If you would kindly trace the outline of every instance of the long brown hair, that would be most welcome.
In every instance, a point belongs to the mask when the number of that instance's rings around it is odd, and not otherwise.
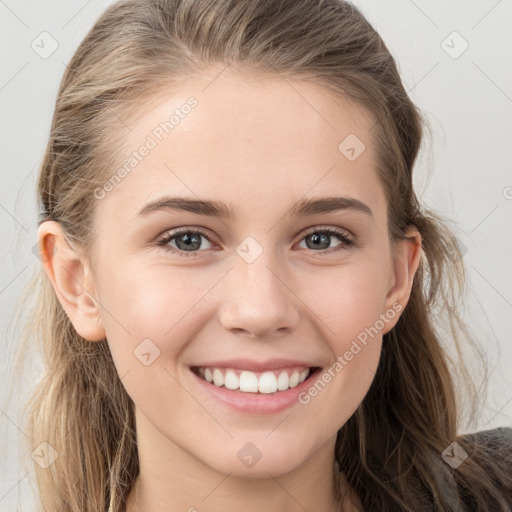
[[[381,360],[371,388],[355,413],[338,432],[335,459],[367,511],[478,510],[484,511],[511,510],[501,488],[512,491],[512,477],[498,457],[498,452],[461,438],[462,403],[477,404],[478,390],[464,364],[461,343],[464,339],[477,357],[483,356],[458,314],[459,301],[465,290],[465,274],[458,245],[446,221],[420,205],[413,188],[412,175],[426,123],[404,89],[394,58],[375,29],[352,4],[339,0],[123,0],[110,6],[93,26],[69,62],[58,93],[47,149],[41,166],[37,190],[41,214],[39,221],[54,220],[62,225],[70,242],[88,248],[95,205],[94,189],[111,175],[115,154],[105,145],[105,137],[124,136],[119,120],[162,86],[170,87],[213,66],[231,66],[252,76],[304,77],[354,101],[373,116],[372,136],[377,156],[376,168],[387,196],[389,235],[393,242],[403,237],[407,225],[416,225],[422,236],[423,255],[408,304],[394,329],[384,336]],[[95,512],[106,509],[111,501],[115,512],[122,512],[138,472],[134,406],[116,371],[106,340],[92,343],[78,336],[41,268],[27,292],[31,312],[20,353],[38,341],[45,358],[45,372],[28,403],[27,429],[30,450],[44,440],[59,454],[48,470],[35,466],[41,504],[46,512]],[[457,469],[452,469],[440,455],[455,440],[470,454]],[[464,396],[456,397],[455,369],[464,384]],[[475,416],[477,407],[466,410],[468,419]]]

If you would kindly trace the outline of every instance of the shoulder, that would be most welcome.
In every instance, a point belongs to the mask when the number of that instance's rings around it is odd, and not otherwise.
[[[462,437],[471,440],[475,440],[479,439],[485,441],[497,441],[512,442],[512,427],[498,427],[493,429],[478,431],[478,432],[463,434]]]
[[[499,427],[493,429],[478,431],[478,432],[463,434],[458,439],[470,447],[474,447],[476,449],[483,449],[491,452],[492,453],[498,450],[503,455],[508,457],[509,462],[512,462],[512,427]]]
[[[508,427],[499,427],[492,429],[486,430],[460,435],[457,441],[467,453],[463,454],[474,463],[478,468],[474,475],[480,477],[473,481],[473,490],[477,487],[479,482],[482,482],[482,488],[485,492],[486,485],[483,481],[491,482],[507,502],[509,507],[512,507],[512,428]],[[467,497],[468,493],[468,488],[462,493],[463,497]],[[473,494],[470,490],[468,494]],[[465,501],[470,504],[471,501]]]
[[[499,427],[497,428],[459,435],[458,443],[466,450],[468,456],[477,460],[484,466],[493,466],[504,470],[512,468],[512,428],[508,427]]]

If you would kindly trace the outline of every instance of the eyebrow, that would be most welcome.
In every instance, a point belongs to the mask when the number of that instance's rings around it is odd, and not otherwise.
[[[234,217],[234,209],[222,202],[213,200],[200,200],[183,197],[163,197],[144,206],[139,212],[139,216],[144,216],[156,211],[165,210],[186,211],[200,215],[224,218]],[[309,215],[322,214],[345,210],[363,213],[372,217],[373,213],[367,205],[357,199],[348,197],[325,197],[323,198],[301,200],[293,204],[290,210],[292,216],[304,217]]]

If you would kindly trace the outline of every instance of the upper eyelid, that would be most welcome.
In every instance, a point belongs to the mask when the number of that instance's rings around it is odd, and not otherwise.
[[[314,226],[310,228],[307,228],[299,234],[303,237],[316,231],[320,232],[324,230],[332,230],[337,232],[337,234],[346,234],[350,237],[356,236],[349,230],[345,228],[330,226],[332,225],[317,225],[319,226]]]
[[[211,238],[216,238],[209,234],[204,230],[200,228],[188,228],[176,228],[167,230],[156,237],[156,242],[163,240],[172,239],[185,233],[197,233],[211,241]]]

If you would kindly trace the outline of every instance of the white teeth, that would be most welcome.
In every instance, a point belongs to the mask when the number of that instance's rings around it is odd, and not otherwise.
[[[299,373],[300,372],[296,371],[290,376],[289,381],[289,387],[293,388],[297,386],[299,383]]]
[[[234,371],[230,370],[228,370],[225,375],[224,384],[226,388],[231,390],[235,390],[239,388],[239,378]]]
[[[253,372],[247,371],[242,371],[240,375],[239,381],[239,385],[240,391],[249,392],[258,392],[258,377]]]
[[[273,372],[269,371],[264,373],[260,376],[259,381],[258,388],[261,393],[272,393],[277,391],[277,380]]]
[[[296,387],[298,384],[303,382],[310,374],[310,369],[296,370],[290,373],[284,370],[279,372],[270,371],[266,371],[260,374],[245,370],[241,372],[233,369],[207,368],[199,368],[199,374],[208,382],[213,384],[218,387],[224,386],[230,390],[239,390],[243,392],[270,394]]]
[[[216,386],[220,387],[220,386],[224,385],[224,377],[222,373],[219,369],[215,369],[213,373],[213,382]]]
[[[277,380],[277,389],[280,390],[285,390],[289,388],[289,379],[288,374],[284,371],[282,371],[279,376]]]

